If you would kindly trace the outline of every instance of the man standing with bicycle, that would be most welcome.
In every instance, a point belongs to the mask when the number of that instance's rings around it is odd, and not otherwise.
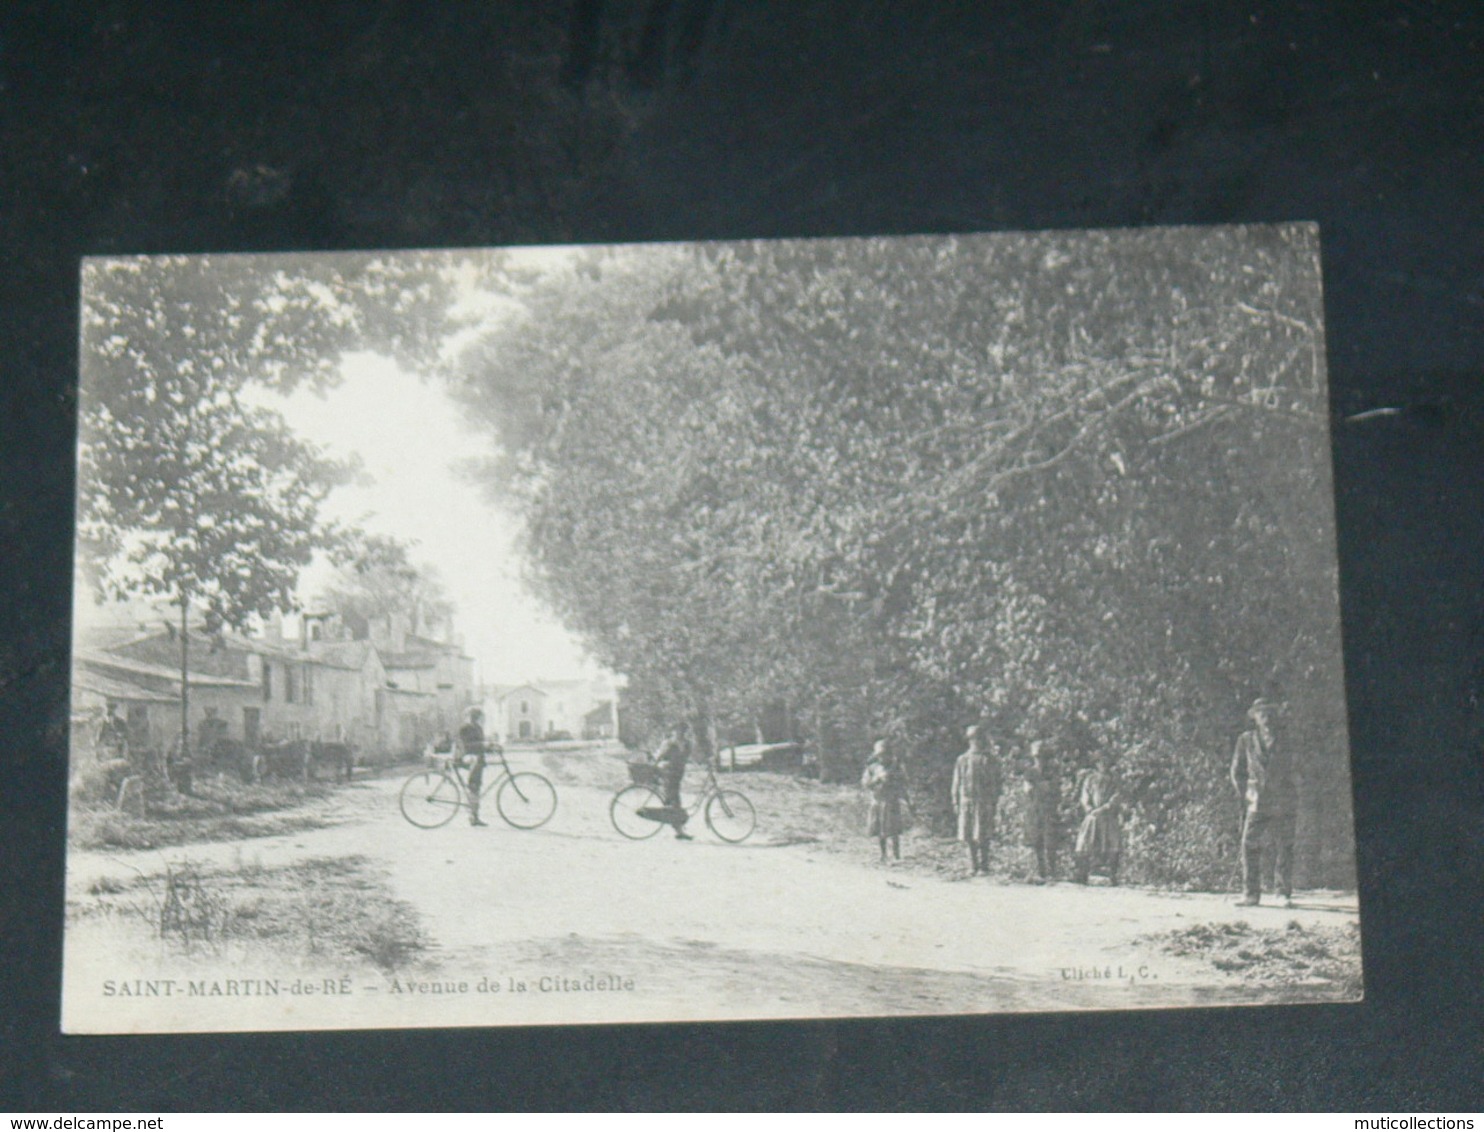
[[[671,821],[677,840],[692,840],[692,836],[684,831],[689,816],[681,802],[681,785],[689,757],[682,733],[676,730],[668,736],[656,755],[656,762],[660,777],[663,804],[674,816]]]
[[[468,778],[468,804],[471,826],[487,826],[480,818],[480,799],[484,772],[486,765],[486,741],[482,726],[483,714],[478,707],[468,709],[466,721],[458,730],[456,755],[461,760],[470,759]]]

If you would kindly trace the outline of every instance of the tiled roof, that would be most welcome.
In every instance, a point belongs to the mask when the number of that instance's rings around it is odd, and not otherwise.
[[[136,624],[129,625],[119,624],[98,625],[94,624],[79,624],[75,630],[74,641],[78,648],[111,649],[145,640],[157,635],[161,635],[161,630],[144,628]]]
[[[151,690],[119,678],[92,671],[80,665],[75,665],[72,670],[72,687],[84,690],[113,699],[122,701],[179,704],[179,697]]]
[[[318,662],[358,670],[363,667],[370,652],[375,651],[375,646],[369,640],[353,640],[351,641],[321,641],[312,643],[309,657]]]
[[[507,698],[516,692],[521,691],[530,691],[542,696],[546,696],[547,692],[535,684],[522,684],[508,687],[503,691],[498,694],[498,698],[502,700]]]
[[[310,659],[308,655],[295,644],[270,642],[233,633],[222,634],[222,642],[228,647],[251,653],[273,657],[292,662]]]
[[[453,656],[464,661],[473,659],[464,654],[461,645],[436,640],[410,633],[404,637],[405,651],[432,652],[438,654]]]
[[[121,656],[100,650],[78,649],[75,653],[76,658],[86,665],[136,675],[168,680],[178,684],[180,680],[180,669]],[[223,675],[204,673],[194,669],[188,672],[189,683],[194,686],[239,687],[256,688],[256,682]]]

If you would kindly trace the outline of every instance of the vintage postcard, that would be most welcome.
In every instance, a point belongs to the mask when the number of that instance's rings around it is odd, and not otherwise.
[[[949,1014],[1349,1001],[1363,994],[1337,586],[1318,229],[1296,225],[625,246],[95,259],[82,264],[79,480],[63,1024],[68,1033],[344,1029]]]

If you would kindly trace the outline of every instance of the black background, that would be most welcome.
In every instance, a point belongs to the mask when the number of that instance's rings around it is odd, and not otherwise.
[[[1484,625],[1480,523],[1484,460],[1484,16],[1476,4],[1150,2],[740,4],[734,0],[530,0],[524,3],[13,3],[0,10],[0,499],[0,718],[4,983],[0,991],[0,1108],[51,1111],[238,1109],[821,1107],[1440,1110],[1484,1104],[1484,782],[1479,703]],[[1322,228],[1367,994],[1358,1006],[703,1026],[67,1039],[58,1035],[77,266],[81,254],[837,235],[1317,219]]]

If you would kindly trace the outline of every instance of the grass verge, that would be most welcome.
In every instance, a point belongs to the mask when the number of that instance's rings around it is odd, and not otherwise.
[[[112,808],[93,808],[75,804],[69,838],[74,849],[157,849],[197,842],[230,840],[298,832],[334,824],[331,804],[338,787],[328,783],[280,782],[250,785],[223,779],[199,781],[191,795],[174,795],[151,799],[147,812],[141,817]]]
[[[1363,988],[1359,927],[1355,923],[1337,927],[1315,926],[1305,927],[1295,920],[1280,929],[1257,929],[1244,922],[1202,924],[1142,938],[1172,956],[1202,958],[1218,970],[1254,985],[1283,986],[1321,982],[1331,984],[1344,999],[1360,999]]]
[[[168,950],[180,954],[216,956],[266,952],[298,960],[310,956],[340,962],[361,962],[389,971],[419,956],[430,945],[414,908],[394,898],[384,876],[363,856],[312,859],[270,869],[251,862],[213,869],[187,859],[170,863],[163,872],[130,879],[102,878],[90,887],[87,900],[73,902],[68,914],[82,918],[107,917],[135,921]]]

